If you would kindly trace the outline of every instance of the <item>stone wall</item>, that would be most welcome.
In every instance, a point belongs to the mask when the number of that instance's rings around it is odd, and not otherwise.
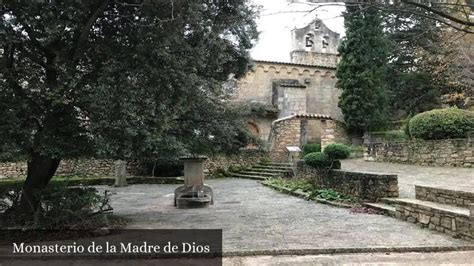
[[[335,68],[331,67],[325,67],[279,62],[255,61],[253,66],[244,77],[238,80],[236,93],[234,97],[234,101],[239,102],[257,102],[270,105],[273,104],[273,95],[274,81],[290,79],[298,81],[299,84],[304,84],[306,96],[306,111],[310,113],[318,113],[328,115],[338,120],[343,120],[342,112],[338,106],[339,97],[342,91],[336,88]]]
[[[301,140],[301,125],[302,121],[299,119],[285,119],[281,120],[278,120],[273,123],[272,130],[270,134],[269,143],[270,156],[273,161],[281,162],[288,160],[288,155],[286,147],[291,146],[300,146]]]
[[[91,176],[114,176],[114,160],[106,159],[76,159],[74,160],[62,160],[57,170],[56,175],[62,175],[66,176],[70,175]],[[0,164],[0,178],[16,178],[26,176],[27,168],[26,162],[4,162]],[[127,162],[127,173],[130,175],[137,175],[139,172],[139,167],[137,162]]]
[[[364,156],[366,161],[392,162],[425,165],[463,167],[474,167],[474,154],[473,141],[470,139],[448,139],[446,140],[412,140],[404,142],[395,142],[373,143],[367,144],[367,154]]]
[[[419,205],[414,202],[405,201],[403,202],[397,202],[395,214],[396,218],[420,225],[439,232],[446,233],[451,235],[469,239],[474,239],[474,204],[470,204],[470,211],[464,212],[463,213],[424,206]]]
[[[308,133],[310,121],[318,121],[321,128],[321,147],[323,148],[329,144],[337,142],[349,144],[348,137],[342,123],[333,120],[328,116],[316,114],[297,114],[276,120],[272,124],[272,128],[268,143],[268,149],[270,152],[270,156],[273,161],[284,162],[288,161],[288,153],[286,147],[291,146],[301,147],[308,143],[309,136]]]
[[[250,150],[244,150],[238,154],[232,155],[218,155],[210,158],[204,162],[204,168],[207,176],[214,174],[220,170],[228,170],[229,166],[240,167],[248,167],[252,165],[256,164],[263,160],[269,160],[269,153],[262,150],[254,150],[248,149]]]
[[[340,56],[337,54],[331,54],[317,53],[305,51],[293,51],[290,53],[291,61],[303,64],[314,65],[331,66],[336,67],[337,65],[340,61]]]
[[[445,204],[451,204],[456,205],[462,207],[469,207],[470,204],[474,204],[474,193],[470,192],[450,190],[446,189],[422,186],[416,185],[415,188],[416,199],[440,203]]]
[[[363,200],[375,202],[382,198],[391,197],[398,197],[399,193],[398,186],[398,179],[397,175],[385,174],[380,174],[357,172],[348,172],[340,170],[331,170],[328,177],[325,178],[314,169],[313,167],[305,165],[304,161],[299,161],[297,164],[296,177],[311,180],[318,186],[320,187],[333,189],[343,194],[357,197]]]

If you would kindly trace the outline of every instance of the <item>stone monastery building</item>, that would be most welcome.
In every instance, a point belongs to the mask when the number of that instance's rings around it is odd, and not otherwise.
[[[254,65],[247,75],[237,82],[238,89],[234,101],[245,103],[258,103],[278,108],[278,114],[272,117],[267,116],[254,118],[249,121],[250,130],[259,136],[261,140],[267,143],[271,148],[278,144],[274,142],[282,132],[278,132],[279,124],[284,121],[294,118],[301,120],[299,139],[289,140],[282,144],[299,146],[308,142],[317,142],[324,141],[325,136],[326,120],[339,121],[343,120],[341,111],[338,106],[338,102],[341,91],[335,87],[336,82],[335,73],[337,64],[339,60],[337,50],[340,40],[339,34],[330,30],[321,20],[317,19],[305,27],[292,29],[292,50],[290,54],[291,62],[254,61]],[[338,129],[331,127],[328,133],[337,133]],[[337,136],[329,136],[329,138],[337,138]],[[293,129],[297,135],[298,129]]]

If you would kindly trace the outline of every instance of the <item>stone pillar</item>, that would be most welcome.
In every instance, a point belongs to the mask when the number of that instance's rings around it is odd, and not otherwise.
[[[330,144],[335,143],[335,125],[333,120],[321,120],[322,131],[321,138],[321,148],[323,151],[325,147]]]
[[[118,187],[123,187],[128,185],[126,179],[126,165],[127,165],[126,161],[121,160],[117,160],[114,164],[115,168],[115,186]]]
[[[174,198],[174,205],[178,208],[197,208],[206,207],[210,204],[214,204],[214,197],[212,188],[204,184],[204,162],[208,159],[205,157],[184,157],[179,159],[184,162],[184,185],[181,186],[175,189]]]
[[[207,159],[203,157],[201,158],[181,158],[180,160],[184,162],[184,181],[186,186],[196,186],[203,185],[204,183],[204,161]]]

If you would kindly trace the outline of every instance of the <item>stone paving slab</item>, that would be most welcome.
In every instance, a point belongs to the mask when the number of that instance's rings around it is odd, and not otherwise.
[[[248,252],[252,251],[357,248],[416,247],[458,247],[474,244],[432,231],[419,228],[415,225],[380,215],[358,214],[352,213],[348,210],[315,203],[280,193],[264,186],[253,180],[239,179],[217,179],[206,182],[214,188],[216,204],[206,209],[177,210],[173,205],[173,192],[177,185],[134,185],[122,188],[99,186],[99,188],[110,190],[116,194],[111,196],[111,202],[115,213],[133,219],[128,228],[159,229],[223,229],[223,238],[224,251],[232,253],[238,251]]]
[[[474,265],[474,251],[462,251],[460,252],[424,253],[374,253],[352,254],[320,255],[298,256],[267,256],[245,257],[236,257],[224,258],[223,265],[233,265],[237,266],[246,265],[254,265],[265,266],[270,265],[287,266],[304,265],[308,266],[313,265],[376,265],[425,265],[429,266],[438,265]]]
[[[362,159],[348,159],[341,162],[342,170],[353,171],[372,172],[385,174],[390,173],[398,175],[400,197],[405,198],[415,198],[415,185],[418,185],[470,192],[474,192],[474,168],[434,167],[393,163],[373,162],[367,162]]]

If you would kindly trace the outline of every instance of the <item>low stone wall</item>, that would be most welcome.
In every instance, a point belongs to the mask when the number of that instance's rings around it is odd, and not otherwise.
[[[450,204],[455,205],[462,207],[469,207],[470,204],[474,204],[474,193],[470,192],[450,190],[439,188],[428,187],[416,185],[415,188],[416,199],[446,204]]]
[[[296,177],[312,180],[317,186],[325,188],[330,188],[346,195],[354,196],[366,201],[377,202],[379,199],[389,197],[398,197],[399,193],[397,175],[385,174],[364,173],[360,172],[348,172],[340,170],[331,170],[328,177],[325,178],[318,174],[316,170],[312,167],[305,165],[303,160],[297,163]]]
[[[396,218],[417,224],[423,227],[427,227],[432,230],[468,239],[474,239],[474,204],[470,205],[471,209],[470,212],[460,213],[452,211],[433,208],[419,205],[415,203],[405,202],[397,202],[396,209]]]
[[[395,142],[373,143],[367,144],[367,152],[365,156],[365,161],[393,162],[424,165],[462,167],[474,167],[474,152],[473,141],[470,139],[448,139],[446,140],[412,140],[404,142]]]
[[[114,160],[106,159],[76,159],[74,160],[62,160],[56,172],[56,175],[63,175],[67,176],[69,175],[92,176],[114,176],[115,172],[114,164]],[[17,178],[22,176],[26,176],[27,168],[27,162],[4,162],[0,164],[0,178]],[[139,166],[136,162],[127,162],[127,173],[130,175],[137,175]]]
[[[250,150],[242,150],[239,154],[231,155],[219,155],[209,158],[204,164],[204,168],[207,176],[212,175],[221,170],[227,171],[230,166],[239,167],[248,167],[252,165],[256,164],[263,160],[269,160],[269,156],[268,152],[261,150]]]
[[[85,159],[65,160],[61,161],[57,171],[56,175],[100,176],[115,176],[115,169],[114,160],[108,159]],[[245,150],[235,155],[219,155],[209,158],[205,163],[206,172],[213,174],[219,169],[227,170],[229,166],[245,167],[259,162],[265,159],[268,160],[269,156],[267,152],[260,150]],[[0,178],[16,178],[26,176],[27,168],[26,162],[4,162],[0,164]],[[144,172],[139,163],[134,161],[127,162],[127,175],[136,176],[142,175]]]

